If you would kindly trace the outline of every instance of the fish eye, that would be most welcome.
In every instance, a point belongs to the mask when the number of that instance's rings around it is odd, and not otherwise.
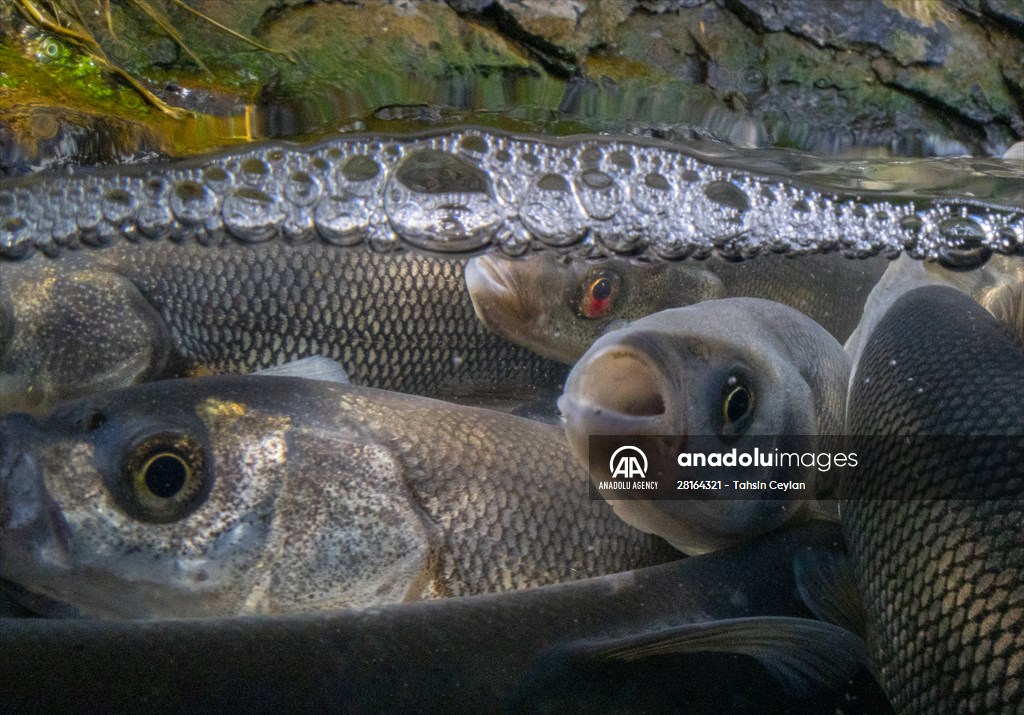
[[[755,400],[753,391],[744,379],[737,375],[730,375],[722,389],[721,413],[722,425],[721,433],[723,437],[735,437],[742,433],[749,425],[752,418]]]
[[[159,498],[169,499],[179,494],[186,485],[191,474],[191,470],[187,463],[178,455],[171,452],[163,452],[150,457],[140,470],[138,475],[142,480],[149,493]]]
[[[165,523],[181,520],[200,506],[208,494],[212,484],[204,452],[198,440],[186,434],[170,432],[163,432],[142,438],[129,450],[122,464],[120,478],[113,492],[121,507],[132,516],[146,522]]]
[[[621,286],[621,279],[617,273],[608,269],[600,269],[588,273],[581,283],[581,293],[578,300],[577,311],[580,316],[589,319],[595,319],[607,317],[615,310],[619,291]]]

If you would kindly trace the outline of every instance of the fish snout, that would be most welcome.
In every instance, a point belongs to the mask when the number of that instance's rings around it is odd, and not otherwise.
[[[670,414],[670,384],[668,379],[646,355],[627,346],[613,345],[590,356],[586,356],[573,368],[558,406],[565,419],[567,437],[577,458],[586,463],[591,437],[599,435],[632,436],[676,434]]]
[[[46,490],[40,457],[35,446],[43,442],[43,435],[32,417],[19,413],[0,418],[0,576],[6,577],[12,563],[28,556],[33,550],[61,534],[59,511]]]
[[[42,478],[38,462],[30,450],[32,432],[34,432],[34,420],[26,414],[13,414],[0,419],[0,527],[4,532],[21,527],[32,520],[37,507],[33,502],[34,485],[41,486]]]
[[[504,262],[498,261],[487,255],[474,258],[467,263],[465,270],[465,280],[476,315],[484,324],[493,329],[493,325],[500,325],[502,321],[502,314],[510,311],[517,301],[517,293],[513,277]]]

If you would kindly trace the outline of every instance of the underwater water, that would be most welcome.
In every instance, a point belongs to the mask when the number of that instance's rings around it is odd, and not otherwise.
[[[448,78],[423,102],[403,84],[379,87],[379,97],[341,91],[262,105],[258,114],[180,129],[184,136],[284,138],[177,160],[73,167],[0,179],[0,653],[0,701],[16,710],[49,709],[334,709],[346,712],[841,712],[1014,712],[1024,701],[1021,533],[1022,345],[1024,341],[1024,166],[997,158],[829,158],[742,140],[750,125],[733,115],[687,104],[670,88],[655,96],[498,72]],[[674,498],[607,507],[598,480],[636,483],[635,474],[605,475],[588,450],[593,435],[671,435],[671,458],[704,435],[726,445],[822,452],[855,423],[857,431],[899,436],[902,443],[866,442],[875,476],[851,489],[871,506],[835,511],[836,484],[813,469],[786,473],[800,494],[747,494],[726,503]],[[947,464],[968,481],[950,492],[878,496],[872,489]],[[921,435],[971,436],[989,441],[913,440]],[[695,484],[724,479],[715,471],[685,474]]]
[[[813,400],[795,409],[817,416],[809,423],[756,427],[763,434],[841,433],[848,360],[842,346],[870,294],[876,320],[909,284],[953,285],[963,299],[986,308],[1019,337],[1021,281],[1021,243],[1020,168],[1000,161],[837,162],[787,153],[607,137],[549,139],[462,128],[423,137],[349,137],[310,147],[274,145],[175,164],[142,165],[9,180],[1,189],[4,407],[46,414],[59,400],[81,398],[38,424],[8,417],[2,458],[7,518],[3,571],[10,610],[62,615],[157,618],[141,631],[126,621],[8,621],[11,647],[30,663],[64,662],[58,642],[72,636],[98,650],[81,667],[110,669],[106,649],[229,648],[229,638],[308,641],[325,622],[346,638],[377,639],[374,670],[323,662],[301,646],[286,658],[313,658],[321,672],[349,674],[350,689],[327,696],[374,710],[376,688],[405,677],[418,701],[389,700],[386,709],[445,709],[428,698],[433,675],[384,645],[410,627],[430,642],[434,617],[452,625],[433,647],[445,653],[440,670],[488,684],[465,702],[570,704],[617,709],[627,703],[658,709],[689,701],[714,710],[875,712],[889,706],[850,645],[817,650],[810,644],[852,637],[780,549],[753,563],[743,544],[804,511],[806,493],[775,519],[758,510],[730,536],[695,542],[617,508],[620,517],[693,554],[736,543],[732,550],[680,560],[683,575],[655,573],[696,592],[685,596],[672,585],[625,586],[620,606],[593,605],[608,574],[683,557],[619,520],[587,493],[586,455],[574,467],[561,433],[607,434],[614,413],[630,416],[624,433],[700,433],[701,374],[681,367],[671,389],[653,386],[676,369],[671,346],[604,366],[581,359],[567,384],[564,367],[512,342],[570,364],[552,345],[574,335],[582,352],[603,332],[602,345],[646,313],[681,304],[703,325],[702,298],[760,297],[796,306],[831,326],[831,336],[807,318],[765,313],[749,331],[739,318],[708,318],[711,328],[666,328],[670,340],[709,341],[700,363],[729,372],[722,415],[740,434],[778,401],[798,400],[795,384],[767,377],[807,358]],[[160,383],[174,376],[256,371],[311,356],[331,358],[347,373],[311,389],[275,376]],[[444,612],[410,608],[343,612],[327,622],[295,615],[219,620],[230,614],[305,613],[459,595]],[[639,682],[673,682],[681,671],[706,674],[668,699],[633,692]],[[529,427],[514,416],[417,401],[403,392],[493,407],[556,423]],[[576,402],[554,402],[564,392],[606,404],[597,427],[578,422]],[[473,595],[570,581],[598,577],[582,590],[523,591],[523,597]],[[579,632],[525,614],[563,608],[592,625]],[[574,701],[546,670],[561,668],[598,695]],[[832,565],[840,536],[793,537]],[[697,528],[719,532],[757,501],[749,498]],[[413,504],[399,507],[383,476],[415,482]],[[775,319],[809,321],[804,338],[786,328],[771,340],[758,337]],[[426,508],[447,545],[438,551],[411,513]],[[339,475],[376,485],[373,496],[330,486]],[[489,306],[488,290],[521,310],[505,320]],[[307,691],[282,684],[269,686],[287,702],[306,703]],[[805,683],[774,659],[794,658],[814,675]],[[634,420],[650,415],[698,421],[642,427]],[[728,657],[767,641],[757,662]],[[597,657],[622,639],[628,659]],[[1015,551],[983,552],[999,569]],[[822,565],[838,595],[849,583]],[[347,382],[400,392],[364,395]],[[214,616],[208,625],[160,618]],[[530,265],[551,258],[535,285]],[[152,380],[119,396],[104,390]],[[954,423],[955,430],[988,429],[981,422]],[[718,364],[721,340],[737,353]],[[1008,439],[1021,431],[1011,407]],[[204,685],[221,702],[224,682]],[[995,392],[1012,400],[1018,382]],[[240,668],[265,668],[247,654]],[[524,627],[540,639],[527,647]]]

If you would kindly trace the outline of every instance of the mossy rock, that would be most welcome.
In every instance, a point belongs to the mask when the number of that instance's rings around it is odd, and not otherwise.
[[[672,137],[699,131],[741,144],[788,146],[825,154],[995,155],[1024,136],[1024,20],[1014,4],[985,0],[924,1],[854,0],[782,5],[764,0],[500,0],[308,2],[285,0],[187,0],[195,14],[168,0],[111,0],[109,24],[100,0],[79,0],[88,28],[113,63],[167,105],[188,111],[171,118],[84,51],[46,29],[34,29],[15,3],[0,6],[0,64],[0,171],[14,172],[67,161],[114,161],[149,150],[177,156],[267,137],[307,138],[351,130],[410,130],[464,122],[551,133],[605,130],[645,130]],[[110,151],[96,152],[97,141],[66,141],[67,154],[44,159],[53,148],[33,134],[28,108],[45,107],[64,133],[102,136]],[[268,51],[230,34],[196,12],[277,51]],[[180,36],[173,39],[147,8]]]

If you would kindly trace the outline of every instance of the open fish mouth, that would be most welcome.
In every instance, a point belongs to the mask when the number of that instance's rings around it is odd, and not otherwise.
[[[645,433],[650,434],[665,425],[670,385],[661,370],[643,353],[626,346],[614,345],[598,352],[580,363],[571,375],[563,396],[559,401],[559,408],[567,420],[578,422],[579,426],[589,433],[614,433],[618,434]]]

